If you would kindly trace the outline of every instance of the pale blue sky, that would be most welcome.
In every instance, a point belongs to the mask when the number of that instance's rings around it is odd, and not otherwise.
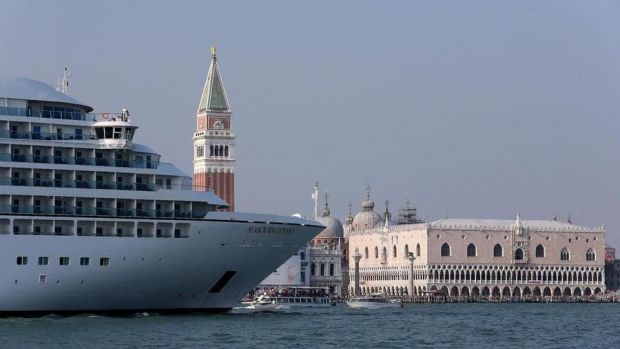
[[[349,199],[358,211],[368,181],[380,212],[387,197],[397,209],[408,196],[416,203],[421,215],[432,219],[448,217],[512,218],[519,211],[524,218],[546,218],[571,212],[575,224],[607,226],[609,242],[620,247],[620,3],[609,1],[266,1],[180,1],[3,1],[0,5],[0,72],[55,83],[66,65],[74,74],[70,94],[100,111],[130,110],[140,129],[136,140],[150,145],[191,174],[192,138],[195,114],[209,62],[209,46],[217,43],[220,65],[233,111],[233,125],[237,134],[237,209],[284,214],[311,212],[310,191],[315,178],[330,192],[332,212],[343,219]]]

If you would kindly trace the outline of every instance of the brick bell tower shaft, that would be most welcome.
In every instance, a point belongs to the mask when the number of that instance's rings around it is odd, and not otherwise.
[[[235,147],[235,136],[231,126],[231,111],[221,75],[216,54],[216,49],[212,46],[211,51],[212,58],[196,116],[196,131],[193,138],[194,144],[194,165],[193,184],[196,190],[212,190],[230,205],[229,211],[234,211],[235,204],[234,195]]]

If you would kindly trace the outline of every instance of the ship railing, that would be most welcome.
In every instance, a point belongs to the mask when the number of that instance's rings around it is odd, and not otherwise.
[[[54,206],[50,205],[0,205],[0,214],[19,214],[42,215],[59,215],[82,216],[112,217],[115,218],[140,217],[146,218],[195,219],[203,218],[210,211],[204,210],[160,210],[144,209],[122,208],[100,207]]]
[[[0,185],[47,187],[66,188],[95,189],[129,190],[140,191],[174,190],[203,191],[211,191],[211,188],[207,187],[188,184],[171,184],[149,183],[126,182],[99,180],[69,179],[55,178],[7,177],[0,177]]]
[[[30,108],[8,107],[0,107],[0,115],[9,116],[43,118],[82,121],[94,121],[98,122],[103,121],[114,121],[129,122],[130,118],[128,113],[111,113],[107,112],[99,113],[88,113],[73,111],[43,110],[33,110]]]
[[[96,114],[92,113],[88,113],[67,111],[62,111],[44,110],[34,111],[30,108],[4,107],[0,107],[0,115],[10,116],[29,117],[45,118],[58,119],[68,120],[87,121],[95,121]]]
[[[93,189],[110,189],[125,190],[148,191],[156,191],[156,185],[151,183],[135,183],[112,181],[73,180],[52,178],[41,178],[19,177],[0,177],[0,185],[26,186],[45,187],[70,188]]]
[[[82,134],[75,134],[52,132],[30,131],[18,131],[0,130],[0,138],[9,139],[17,139],[40,140],[75,140],[96,139],[95,135],[91,136],[85,136]]]
[[[102,158],[81,157],[71,156],[60,156],[38,155],[28,155],[4,153],[0,153],[0,161],[28,162],[35,163],[50,163],[59,164],[82,165],[116,167],[137,168],[156,169],[159,165],[159,161],[129,160],[121,160],[123,159],[114,160]]]
[[[90,118],[91,116],[94,121],[101,122],[128,122],[130,121],[129,114],[127,113],[111,113],[105,112],[103,113],[91,113],[87,114]]]

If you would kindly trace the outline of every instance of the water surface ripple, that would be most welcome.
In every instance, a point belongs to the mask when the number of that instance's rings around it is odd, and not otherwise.
[[[234,313],[211,315],[198,314],[173,316],[146,314],[124,317],[85,315],[67,317],[49,316],[41,318],[0,318],[0,348],[71,348],[86,347],[90,349],[103,348],[245,348],[254,347],[277,348],[412,348],[458,348],[463,347],[492,348],[616,348],[620,347],[620,304],[408,304],[402,309],[390,309],[370,311],[353,310],[340,303],[337,307],[296,310],[264,314]]]

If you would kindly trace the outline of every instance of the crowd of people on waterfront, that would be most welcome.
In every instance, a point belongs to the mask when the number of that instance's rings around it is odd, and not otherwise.
[[[407,297],[409,296],[399,297],[403,302],[420,303],[500,303],[550,303],[554,302],[565,303],[605,303],[616,302],[620,300],[611,294],[600,294],[602,295],[579,296],[523,296],[519,297],[513,296],[471,297],[473,296],[454,296],[434,295]]]

